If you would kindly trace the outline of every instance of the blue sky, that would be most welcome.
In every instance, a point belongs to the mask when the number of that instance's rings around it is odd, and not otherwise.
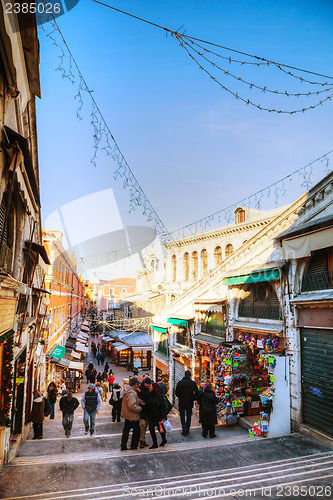
[[[87,0],[81,0],[76,7],[57,21],[124,155],[152,204],[169,230],[179,228],[247,196],[308,163],[333,148],[332,133],[332,101],[307,113],[289,116],[263,112],[244,105],[222,90],[197,68],[176,41],[159,30]],[[183,26],[187,34],[284,63],[333,76],[333,5],[331,1],[315,0],[284,1],[258,0],[163,1],[111,0],[111,5],[175,30]],[[59,63],[59,51],[41,34],[41,73],[42,99],[37,103],[39,140],[39,155],[43,220],[60,206],[75,199],[109,187],[113,188],[124,224],[145,224],[145,219],[139,212],[134,216],[127,214],[128,196],[121,183],[113,180],[114,162],[100,153],[96,169],[90,163],[93,141],[89,117],[90,107],[88,96],[84,98],[86,114],[82,122],[76,119],[77,104],[74,99],[77,88],[55,71]],[[253,69],[245,74],[256,82],[275,88],[299,89],[296,80],[283,78],[279,70]],[[281,205],[301,194],[303,190],[296,183],[291,192],[291,199],[281,200]],[[106,206],[104,212],[96,211],[96,217],[113,217]],[[290,106],[287,97],[278,101],[281,108]],[[257,95],[259,99],[273,104],[273,98]],[[254,94],[245,87],[242,93],[245,98]],[[243,67],[234,70],[242,74]]]

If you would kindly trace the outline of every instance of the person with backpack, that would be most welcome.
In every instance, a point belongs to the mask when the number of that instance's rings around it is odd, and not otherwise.
[[[33,427],[34,435],[32,439],[43,439],[43,424],[44,418],[45,400],[39,390],[35,390],[33,393],[33,398],[34,396],[32,408],[30,415],[30,417]]]
[[[70,438],[73,423],[74,419],[74,412],[77,408],[79,406],[79,402],[77,398],[73,397],[73,393],[68,391],[67,395],[63,396],[60,400],[59,405],[63,415],[62,422],[63,427],[65,431],[66,438]]]
[[[84,417],[83,417],[85,428],[85,434],[88,434],[89,430],[91,437],[95,431],[95,418],[98,411],[102,403],[100,394],[95,390],[95,385],[91,383],[88,386],[88,390],[83,396],[81,400],[81,404],[84,411]]]
[[[51,382],[48,387],[47,390],[47,398],[50,404],[51,409],[50,414],[50,420],[55,418],[55,405],[57,397],[57,392],[58,394],[57,388],[55,382]]]
[[[119,385],[118,383],[114,383],[113,388],[111,395],[111,397],[109,402],[112,406],[112,422],[116,422],[114,421],[120,422],[121,411],[123,394],[123,390]]]

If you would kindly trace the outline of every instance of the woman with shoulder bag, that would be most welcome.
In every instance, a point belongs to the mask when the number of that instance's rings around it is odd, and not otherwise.
[[[149,397],[147,403],[148,422],[149,428],[150,433],[153,441],[153,445],[148,449],[158,448],[157,439],[155,428],[157,426],[161,436],[162,440],[159,446],[164,446],[167,442],[165,434],[161,429],[160,423],[165,421],[167,418],[165,401],[160,391],[159,383],[151,383]]]

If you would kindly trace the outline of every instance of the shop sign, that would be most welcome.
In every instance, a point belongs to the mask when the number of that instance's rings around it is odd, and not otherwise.
[[[24,377],[17,377],[16,380],[16,385],[18,385],[22,383],[24,383]]]
[[[261,348],[265,347],[263,345],[263,343],[261,339],[257,339],[257,348]]]

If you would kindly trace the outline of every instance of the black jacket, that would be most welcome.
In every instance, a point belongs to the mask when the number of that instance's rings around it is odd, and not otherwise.
[[[206,389],[200,392],[197,399],[199,403],[199,422],[204,425],[213,426],[217,424],[217,417],[216,404],[218,403],[218,399],[215,395],[214,391]]]
[[[148,388],[145,387],[143,383],[141,383],[139,389],[138,395],[139,399],[143,401],[145,404],[146,405],[142,405],[142,410],[140,413],[140,419],[142,419],[146,420],[148,416],[148,412],[147,409],[149,397],[150,393]]]
[[[149,425],[158,425],[158,423],[167,418],[165,402],[163,397],[161,393],[152,394],[154,393],[149,393],[148,403],[147,405],[148,421]]]
[[[53,387],[52,389],[48,389],[47,391],[48,399],[50,403],[55,403],[57,398],[57,390]]]
[[[63,396],[60,400],[59,405],[60,406],[60,410],[64,413],[72,413],[76,410],[80,403],[79,403],[78,399],[74,397],[70,400],[67,399],[67,396]]]
[[[175,394],[179,399],[179,410],[185,410],[193,408],[193,403],[197,398],[199,391],[197,386],[195,382],[189,378],[185,377],[177,383]]]

